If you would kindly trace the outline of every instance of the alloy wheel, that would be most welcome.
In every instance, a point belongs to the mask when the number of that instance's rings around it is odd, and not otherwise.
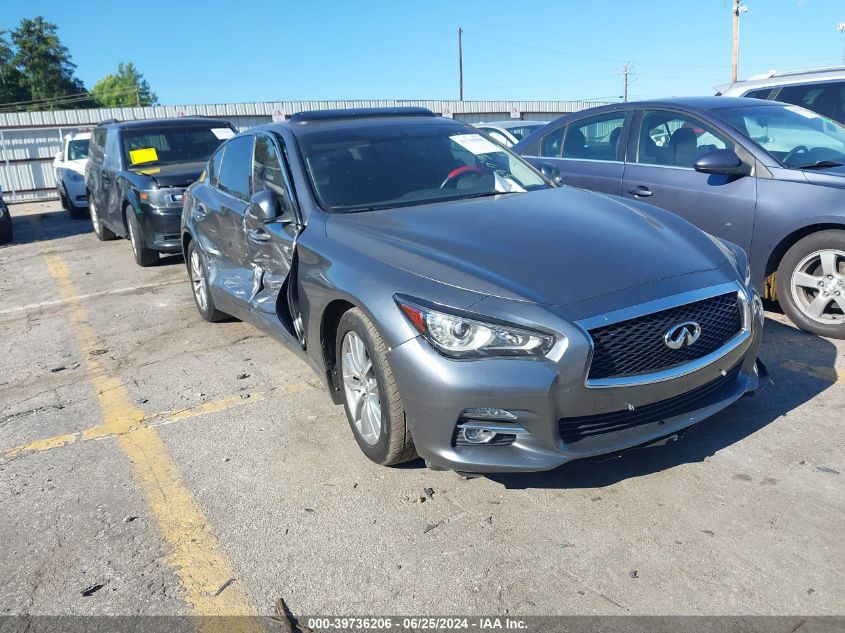
[[[791,290],[793,298],[800,309],[809,319],[826,324],[837,325],[845,323],[845,252],[835,249],[824,249],[810,254],[800,261],[791,275]]]
[[[190,262],[190,273],[193,290],[197,303],[201,311],[204,312],[207,310],[207,290],[204,272],[198,251],[195,249],[191,251]]]
[[[375,445],[381,437],[381,406],[378,382],[373,364],[362,339],[355,331],[348,331],[344,337],[341,350],[341,365],[346,401],[355,427],[363,441],[369,445]]]

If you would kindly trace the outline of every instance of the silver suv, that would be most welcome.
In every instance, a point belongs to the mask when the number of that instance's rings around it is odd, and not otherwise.
[[[716,86],[717,94],[723,96],[747,97],[782,102],[801,106],[837,121],[845,123],[845,66],[810,70],[783,72],[771,71],[765,74],[752,76],[747,80]]]

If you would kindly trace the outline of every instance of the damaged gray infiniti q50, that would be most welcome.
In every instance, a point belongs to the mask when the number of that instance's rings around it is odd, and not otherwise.
[[[198,310],[210,322],[231,315],[257,325],[300,354],[323,378],[334,403],[343,404],[356,442],[371,460],[389,466],[420,456],[431,466],[470,472],[549,470],[567,461],[660,441],[716,413],[758,388],[763,370],[757,358],[764,323],[761,302],[749,283],[747,258],[741,249],[706,234],[672,214],[645,204],[554,185],[523,160],[466,125],[419,109],[302,112],[287,122],[257,127],[226,141],[210,159],[206,172],[186,193],[183,215],[183,246]]]

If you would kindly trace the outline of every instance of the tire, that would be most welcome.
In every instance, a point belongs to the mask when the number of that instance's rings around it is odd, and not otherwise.
[[[137,216],[132,208],[127,205],[124,209],[128,234],[129,239],[131,243],[134,257],[137,264],[142,267],[150,267],[158,264],[159,260],[159,252],[148,248],[145,241]]]
[[[103,225],[93,201],[89,194],[89,201],[90,217],[92,224],[93,231],[99,241],[110,241],[116,239],[115,233]]]
[[[219,322],[228,318],[227,314],[216,309],[213,299],[211,295],[207,269],[203,255],[192,240],[188,245],[186,261],[196,307],[204,319],[209,322]]]
[[[778,299],[783,310],[796,326],[810,333],[832,338],[845,339],[845,230],[825,230],[806,236],[794,244],[783,257],[778,267],[777,278]]]
[[[0,221],[0,244],[4,244],[12,241],[13,237],[13,224],[11,220],[11,215],[6,220]]]
[[[356,308],[345,312],[339,322],[336,340],[336,356],[344,406],[351,429],[362,452],[375,463],[386,466],[394,465],[411,460],[417,457],[401,398],[387,356],[388,349],[376,328],[363,312]],[[352,346],[361,345],[369,364],[369,370],[355,362]],[[378,427],[377,433],[369,422],[377,418]],[[378,395],[377,412],[373,398],[374,394]]]

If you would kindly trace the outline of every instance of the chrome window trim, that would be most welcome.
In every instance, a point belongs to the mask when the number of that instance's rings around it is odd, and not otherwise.
[[[590,345],[590,349],[585,378],[585,388],[605,388],[639,386],[668,381],[685,376],[705,368],[746,343],[751,337],[751,321],[750,301],[747,291],[738,283],[731,282],[694,290],[651,301],[580,320],[574,323],[584,331]],[[594,344],[590,330],[718,296],[736,292],[742,311],[742,328],[739,333],[719,348],[699,359],[668,369],[639,375],[614,378],[588,379],[593,358]]]
[[[624,161],[614,160],[594,159],[586,158],[564,157],[557,156],[553,157],[534,156],[532,155],[524,155],[523,158],[528,158],[540,160],[548,160],[581,161],[599,163],[624,164]]]

